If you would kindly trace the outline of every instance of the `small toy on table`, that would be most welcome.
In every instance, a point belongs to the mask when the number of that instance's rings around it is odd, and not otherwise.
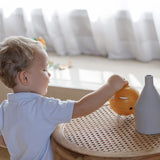
[[[46,50],[46,43],[44,39],[40,36],[37,40],[37,38],[34,38],[34,40],[39,41],[42,43],[44,49]]]
[[[134,107],[139,96],[139,92],[135,89],[134,88],[129,86],[130,85],[127,85],[122,88],[122,89],[115,93],[115,94],[109,101],[111,108],[111,109],[119,115],[127,115],[134,114],[135,110]]]

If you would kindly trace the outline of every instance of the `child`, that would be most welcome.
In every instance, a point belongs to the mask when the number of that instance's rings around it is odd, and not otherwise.
[[[47,92],[50,74],[47,70],[48,60],[47,54],[40,42],[20,36],[13,36],[6,39],[0,45],[0,79],[5,85],[13,90],[13,93],[9,93],[7,96],[7,100],[3,101],[0,108],[0,143],[2,147],[7,147],[12,160],[52,160],[53,156],[52,147],[50,141],[50,136],[58,124],[70,122],[71,118],[75,118],[88,115],[100,107],[119,90],[129,82],[117,75],[111,76],[106,84],[96,91],[85,96],[78,101],[67,100],[63,101],[53,98],[49,98],[44,96]]]

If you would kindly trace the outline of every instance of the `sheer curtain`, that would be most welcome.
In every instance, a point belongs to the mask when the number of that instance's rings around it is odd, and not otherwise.
[[[7,0],[0,2],[0,41],[2,41],[5,37],[13,35],[21,35],[33,38],[37,38],[41,36],[45,39],[47,46],[47,51],[51,52],[55,52],[59,55],[73,55],[86,54],[106,56],[112,59],[136,59],[142,61],[150,61],[154,59],[160,59],[160,2],[157,0],[147,0],[149,1],[141,0],[112,0],[112,3],[108,0],[94,1],[88,0],[75,1],[67,0],[66,1],[60,0],[51,1],[47,0],[41,2],[37,0],[32,1],[30,0],[16,0],[12,1]]]

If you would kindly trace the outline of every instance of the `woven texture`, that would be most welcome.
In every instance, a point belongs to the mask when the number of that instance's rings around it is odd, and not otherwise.
[[[135,131],[135,122],[134,115],[124,116],[118,116],[115,112],[111,110],[108,104],[105,105],[95,112],[85,117],[74,119],[69,124],[65,124],[63,129],[64,136],[66,140],[79,146],[86,148],[86,150],[98,151],[107,152],[135,152],[144,151],[144,152],[159,148],[160,144],[160,135],[142,135]]]

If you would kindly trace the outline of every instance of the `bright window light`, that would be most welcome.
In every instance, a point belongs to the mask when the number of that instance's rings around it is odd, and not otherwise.
[[[74,0],[76,1],[70,0],[45,0],[41,1],[37,0],[12,0],[14,1],[7,0],[3,0],[1,1],[0,2],[0,7],[1,9],[2,7],[5,12],[5,16],[7,16],[11,13],[12,13],[15,8],[22,8],[29,11],[36,8],[40,8],[45,9],[52,12],[57,11],[57,10],[61,12],[76,9],[87,9],[88,12],[91,19],[92,20],[94,21],[98,19],[99,15],[103,15],[104,16],[112,14],[118,11],[119,10],[129,10],[134,21],[135,20],[136,21],[141,13],[141,12],[146,11],[153,11],[151,10],[159,11],[160,1],[158,0],[147,0],[149,1],[143,0],[111,0],[113,1],[107,0],[80,0]]]
[[[140,88],[142,87],[142,85],[135,75],[130,73],[128,76],[129,80],[131,84],[131,86],[132,86]]]
[[[138,10],[146,10],[158,9],[159,4],[160,6],[160,1],[158,0],[147,0],[149,1],[143,0],[111,0],[113,1],[107,0],[84,0],[74,0],[76,1],[70,0],[46,0],[42,1],[36,0],[12,0],[14,1],[7,0],[4,0],[0,1],[0,7],[3,8],[18,8],[20,7],[28,9],[37,8],[56,9],[85,9],[92,9],[101,11],[107,10],[105,11],[116,9],[129,9],[137,11]]]
[[[98,71],[95,71],[83,69],[80,69],[78,70],[79,76],[80,81],[84,82],[97,83],[102,84],[103,82],[103,77],[102,72]]]

